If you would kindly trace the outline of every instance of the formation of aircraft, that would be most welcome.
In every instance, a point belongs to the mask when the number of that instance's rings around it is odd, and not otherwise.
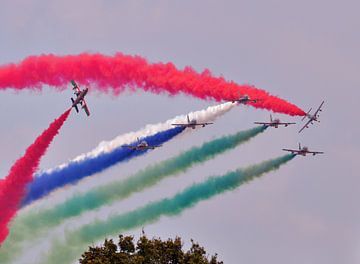
[[[242,96],[238,99],[231,100],[232,103],[235,103],[236,102],[240,104],[246,104],[250,102],[256,103],[261,100],[259,99],[252,99],[247,95],[243,95],[245,96]]]
[[[310,113],[312,109],[309,110],[303,118],[302,121],[306,118],[308,118],[309,119],[304,126],[300,129],[299,133],[303,131],[304,129],[309,127],[309,125],[314,123],[315,122],[320,122],[319,118],[319,114],[322,110],[323,104],[324,106],[324,100],[320,105],[314,113],[315,114],[310,114]],[[311,151],[306,147],[301,147],[301,145],[299,142],[299,148],[297,149],[283,149],[283,151],[291,152],[293,154],[297,155],[306,156],[307,154],[311,154],[314,156],[318,154],[324,154],[324,152],[318,151]],[[289,125],[295,124],[297,123],[287,122],[281,122],[280,119],[272,119],[272,117],[270,114],[270,122],[253,122],[256,124],[278,128],[281,124],[282,125],[286,127]]]
[[[85,100],[85,97],[88,91],[88,87],[81,90],[74,80],[70,80],[73,87],[74,93],[77,97],[75,99],[71,98],[72,103],[72,107],[78,112],[79,112],[78,106],[79,104],[89,117],[90,113]],[[319,122],[319,112],[321,112],[324,100],[320,105],[314,113],[315,114],[310,114],[312,107],[303,118],[302,121],[306,118],[309,119],[304,126],[300,129],[299,133],[301,132],[311,124],[315,122]],[[137,150],[141,151],[158,148],[163,145],[150,145],[144,140],[140,141],[139,137],[137,139],[138,142],[135,146],[131,145],[124,145],[121,147],[127,148],[131,150]],[[187,123],[175,123],[170,125],[194,129],[198,126],[204,127],[212,124],[214,124],[210,122],[198,123],[196,119],[190,120],[189,115],[187,115]],[[270,117],[270,122],[255,122],[253,123],[265,126],[278,128],[280,126],[288,126],[297,123],[289,122],[281,122],[279,118],[273,119],[271,114]],[[324,154],[324,152],[315,151],[311,151],[306,147],[301,147],[301,144],[299,143],[299,149],[283,149],[283,151],[291,152],[292,154],[305,156],[308,154],[316,155],[319,154]],[[246,104],[250,102],[256,103],[261,99],[251,99],[248,95],[244,95],[237,99],[232,101],[232,103]]]
[[[280,119],[276,118],[277,119],[272,119],[272,115],[270,115],[270,122],[254,122],[254,124],[265,125],[263,126],[273,127],[277,128],[282,125],[286,127],[293,124],[297,124],[296,123],[290,122],[281,122]]]
[[[124,145],[121,147],[126,148],[127,148],[131,150],[143,151],[146,150],[158,148],[162,146],[163,145],[150,145],[144,140],[140,141],[140,140],[141,139],[137,138],[138,143],[134,146],[130,145]]]
[[[187,115],[187,123],[175,123],[170,125],[176,126],[180,126],[182,127],[195,129],[197,125],[198,126],[205,127],[205,126],[213,124],[213,123],[210,122],[198,123],[196,119],[192,119],[191,121],[189,115]]]
[[[287,151],[292,153],[293,154],[305,156],[308,154],[312,154],[314,156],[318,154],[324,154],[324,152],[315,151],[311,151],[307,148],[309,147],[301,147],[301,145],[299,142],[299,148],[298,150],[294,149],[283,149],[283,151]]]
[[[75,99],[71,98],[72,103],[72,107],[74,107],[77,113],[79,112],[78,105],[79,103],[81,107],[85,112],[88,117],[90,114],[90,113],[85,100],[85,97],[88,91],[88,88],[83,88],[85,89],[81,90],[74,80],[71,80],[71,83],[73,87],[74,93],[76,96],[76,98]]]
[[[301,133],[304,129],[309,127],[310,124],[315,124],[312,122],[320,122],[319,119],[319,112],[320,112],[323,110],[321,109],[324,103],[324,101],[322,101],[322,102],[318,108],[315,112],[314,114],[310,114],[310,113],[312,109],[311,107],[310,109],[303,118],[302,121],[306,118],[308,118],[309,119],[304,126],[300,129],[299,133]]]

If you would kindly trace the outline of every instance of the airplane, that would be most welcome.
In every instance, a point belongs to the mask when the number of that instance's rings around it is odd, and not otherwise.
[[[144,140],[140,141],[140,140],[141,139],[137,138],[138,143],[135,146],[127,145],[122,146],[122,147],[127,148],[131,150],[137,150],[142,151],[152,149],[153,149],[163,146],[161,145],[150,145]]]
[[[315,121],[320,123],[319,119],[318,121],[319,116],[319,112],[320,112],[323,110],[321,109],[324,103],[324,101],[322,101],[322,102],[318,108],[315,112],[314,114],[310,114],[310,113],[312,109],[311,107],[310,109],[303,118],[302,121],[307,117],[309,119],[305,125],[300,129],[299,133],[301,133],[304,129],[309,127],[310,124],[313,124],[314,120]]]
[[[277,119],[272,119],[272,115],[270,115],[270,122],[254,122],[254,124],[258,124],[270,127],[274,127],[277,128],[281,125],[284,125],[286,127],[289,125],[295,124],[297,123],[287,122],[280,122],[280,119],[276,118]]]
[[[85,97],[88,91],[88,88],[81,90],[74,80],[71,80],[71,83],[73,87],[74,93],[76,95],[76,99],[71,98],[72,104],[72,108],[73,106],[78,114],[79,110],[77,105],[80,104],[82,109],[84,109],[85,112],[88,117],[90,114],[89,110],[85,101]]]
[[[190,128],[194,129],[197,127],[195,126],[200,126],[205,127],[206,125],[210,125],[214,123],[207,122],[203,123],[199,123],[194,119],[190,120],[189,115],[187,115],[187,123],[175,123],[170,125],[176,126],[180,126],[186,128]]]
[[[250,102],[257,103],[257,102],[262,100],[258,99],[252,99],[247,95],[243,95],[245,96],[241,96],[239,99],[231,100],[232,103],[235,103],[236,102],[240,104],[246,104]]]
[[[312,154],[314,156],[318,154],[324,154],[324,152],[313,151],[309,151],[308,147],[301,147],[301,145],[299,142],[299,148],[298,150],[290,149],[282,149],[283,151],[287,151],[293,153],[291,154],[306,156],[308,154]]]

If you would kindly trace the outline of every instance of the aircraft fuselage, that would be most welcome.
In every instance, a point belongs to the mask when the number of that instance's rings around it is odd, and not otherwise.
[[[72,105],[72,107],[74,107],[78,104],[81,103],[81,102],[84,98],[88,91],[88,88],[86,88],[80,92],[77,96],[77,97],[74,101]]]
[[[299,150],[298,155],[307,156],[305,155],[309,154],[309,149],[307,147],[303,147],[303,148]]]
[[[251,100],[248,98],[241,98],[237,100],[233,100],[232,103],[235,103],[236,102],[240,104],[246,104]]]

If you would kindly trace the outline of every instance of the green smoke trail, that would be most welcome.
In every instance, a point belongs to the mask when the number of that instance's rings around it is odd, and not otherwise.
[[[106,236],[110,236],[131,229],[155,222],[162,216],[174,216],[180,214],[186,209],[193,207],[200,201],[209,199],[215,196],[234,189],[245,183],[270,171],[275,170],[296,156],[292,154],[288,154],[278,158],[272,159],[243,169],[239,169],[218,177],[212,177],[202,183],[194,184],[183,191],[170,198],[166,198],[158,201],[152,202],[140,208],[124,214],[113,216],[104,221],[97,220],[74,231],[66,234],[66,243],[55,242],[44,263],[69,263],[78,257],[86,248],[86,246],[93,242],[102,239]]]
[[[132,193],[139,192],[149,187],[154,185],[166,177],[175,175],[185,171],[195,165],[206,161],[249,140],[259,134],[265,131],[267,127],[261,126],[216,139],[205,143],[199,147],[194,147],[189,150],[184,152],[179,155],[146,168],[125,180],[117,181],[107,185],[96,188],[80,195],[76,195],[63,203],[52,208],[37,212],[30,212],[19,216],[12,226],[12,233],[0,251],[0,258],[4,261],[10,258],[14,250],[19,250],[21,241],[31,241],[35,237],[45,233],[51,228],[60,224],[68,218],[77,216],[86,211],[98,208],[106,204],[129,197]]]

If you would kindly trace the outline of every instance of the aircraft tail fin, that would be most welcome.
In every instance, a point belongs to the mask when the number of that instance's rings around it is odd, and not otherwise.
[[[301,144],[299,142],[299,150],[301,150]]]
[[[189,124],[190,123],[190,119],[188,114],[187,116],[187,120]]]

